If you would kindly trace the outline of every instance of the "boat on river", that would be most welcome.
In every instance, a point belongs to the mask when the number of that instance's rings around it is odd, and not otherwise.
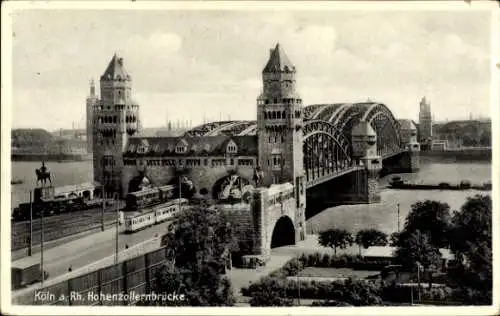
[[[412,183],[404,181],[401,177],[397,176],[392,178],[389,187],[393,189],[423,190],[467,190],[471,189],[478,190],[491,190],[491,183],[484,183],[481,185],[473,185],[467,180],[463,180],[458,184],[451,184],[447,182],[443,182],[436,184]]]

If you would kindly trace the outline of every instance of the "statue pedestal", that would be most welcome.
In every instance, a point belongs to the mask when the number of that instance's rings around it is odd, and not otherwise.
[[[53,186],[51,184],[50,186],[36,187],[34,190],[34,199],[35,201],[40,200],[48,200],[53,199],[55,194],[55,190]]]

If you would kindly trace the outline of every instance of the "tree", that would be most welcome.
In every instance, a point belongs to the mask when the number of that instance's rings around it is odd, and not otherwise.
[[[213,208],[194,207],[185,209],[178,219],[176,227],[167,232],[162,238],[162,245],[168,247],[169,264],[162,267],[158,273],[156,281],[152,288],[154,292],[161,293],[170,291],[185,295],[185,300],[173,302],[168,301],[150,302],[151,304],[164,305],[217,306],[234,305],[234,300],[230,281],[223,275],[229,260],[229,254],[237,248],[237,244],[232,232],[232,228],[224,214]]]
[[[318,241],[320,245],[333,248],[335,256],[337,255],[337,248],[345,249],[348,246],[352,245],[354,241],[352,236],[347,230],[341,229],[331,229],[322,232],[319,234]]]
[[[397,247],[397,246],[399,242],[400,233],[398,232],[393,232],[390,236],[390,240],[389,245],[392,247]]]
[[[439,248],[447,247],[449,245],[448,240],[448,236],[451,226],[451,221],[450,208],[448,204],[435,201],[427,200],[423,202],[417,202],[411,206],[411,210],[406,219],[404,230],[401,232],[399,240],[406,238],[410,235],[418,230],[421,233],[429,235],[429,242]]]
[[[448,275],[462,287],[464,291],[474,291],[478,292],[477,297],[486,303],[491,302],[492,280],[492,201],[490,196],[475,195],[477,196],[470,198],[463,204],[460,212],[454,212],[452,221],[453,225],[450,235],[450,239],[451,243],[450,247],[455,256],[455,264],[449,270]]]
[[[356,244],[358,244],[360,249],[360,256],[361,254],[361,247],[366,249],[372,246],[387,246],[387,234],[375,229],[364,229],[357,232],[355,239]]]
[[[429,270],[440,266],[441,260],[441,254],[438,247],[430,243],[430,239],[427,234],[423,234],[418,230],[417,230],[405,238],[400,239],[398,247],[395,252],[394,256],[396,261],[407,268],[414,268],[417,262],[421,264],[425,270]]]

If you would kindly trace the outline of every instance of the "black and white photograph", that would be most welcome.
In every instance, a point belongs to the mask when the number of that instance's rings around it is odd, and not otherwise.
[[[488,1],[382,2],[201,2],[107,2],[21,1],[2,3],[2,172],[1,253],[2,314],[115,314],[119,310],[131,314],[274,314],[278,315],[357,314],[437,315],[494,315],[500,310],[493,279],[493,246],[497,243],[499,182],[499,83],[498,76],[500,19],[498,3]]]

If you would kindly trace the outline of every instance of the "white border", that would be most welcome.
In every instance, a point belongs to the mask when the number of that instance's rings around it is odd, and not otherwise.
[[[500,186],[498,165],[500,157],[500,90],[499,69],[497,65],[500,61],[500,11],[497,2],[485,1],[468,3],[459,1],[453,2],[444,1],[410,2],[369,2],[365,1],[347,2],[320,2],[316,1],[300,2],[256,2],[252,1],[238,2],[157,2],[87,1],[56,1],[52,2],[2,2],[1,72],[2,76],[1,113],[2,138],[1,147],[1,210],[10,209],[10,185],[11,173],[10,150],[10,136],[12,97],[11,93],[12,69],[12,14],[14,10],[33,9],[74,9],[161,10],[307,10],[315,11],[334,10],[351,10],[355,9],[383,11],[390,10],[425,10],[430,11],[443,10],[450,11],[479,10],[492,12],[491,34],[492,47],[491,58],[491,69],[492,73],[491,90],[492,131],[493,137],[493,190],[492,194],[494,208],[493,223],[493,253],[494,263],[498,263],[500,244],[498,228],[500,223],[499,206]],[[282,314],[293,315],[329,315],[337,313],[344,315],[380,314],[395,315],[491,315],[500,314],[498,291],[500,287],[498,269],[494,269],[494,294],[493,307],[394,307],[314,308],[299,307],[289,308],[174,308],[100,307],[90,308],[86,307],[12,306],[10,286],[10,264],[0,264],[1,281],[0,301],[2,314],[29,315],[160,315],[168,314],[177,315],[251,315],[255,314],[278,315]],[[1,211],[1,262],[10,262],[10,229],[8,212]]]

